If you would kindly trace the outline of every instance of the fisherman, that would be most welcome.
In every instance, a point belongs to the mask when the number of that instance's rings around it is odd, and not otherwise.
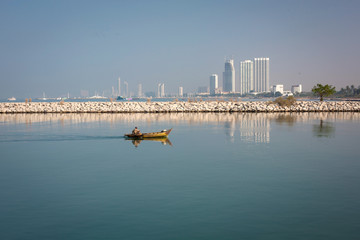
[[[132,132],[132,134],[136,135],[140,135],[142,133],[140,131],[136,126]]]

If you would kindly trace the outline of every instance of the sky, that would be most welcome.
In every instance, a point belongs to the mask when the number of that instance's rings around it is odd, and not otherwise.
[[[339,89],[348,85],[360,86],[359,68],[360,45],[360,1],[345,0],[341,1],[323,0],[309,1],[292,0],[216,1],[185,0],[173,1],[82,1],[78,0],[44,1],[1,0],[0,5],[0,98],[17,97],[41,97],[44,91],[47,96],[79,96],[81,90],[88,90],[90,95],[101,94],[105,91],[110,92],[113,85],[117,89],[117,78],[128,82],[130,91],[137,93],[137,85],[141,82],[144,92],[157,91],[157,83],[165,83],[165,92],[170,93],[177,93],[179,85],[183,87],[185,92],[193,92],[200,86],[208,86],[210,74],[218,74],[221,85],[225,58],[234,57],[237,81],[240,61],[261,57],[270,57],[270,84],[284,84],[284,89],[289,90],[293,84],[302,84],[305,91],[309,91],[317,83],[330,84]]]

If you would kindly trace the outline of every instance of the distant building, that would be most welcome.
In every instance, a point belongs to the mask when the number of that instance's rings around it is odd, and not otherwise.
[[[273,85],[272,87],[272,91],[275,95],[276,92],[280,92],[282,95],[284,92],[284,88],[282,84],[276,84],[278,85]]]
[[[209,88],[206,86],[201,86],[199,87],[198,88],[197,94],[198,93],[208,93],[209,92]]]
[[[158,92],[157,97],[165,97],[165,84],[163,83],[159,83],[158,86]]]
[[[245,94],[250,92],[254,90],[253,68],[253,61],[249,60],[244,60],[246,61],[240,62],[240,94]]]
[[[296,85],[292,85],[291,90],[291,92],[294,94],[303,92],[302,91],[302,85],[300,84]]]
[[[183,87],[179,87],[178,94],[179,97],[183,97]]]
[[[216,89],[218,89],[218,75],[216,74],[212,74],[210,77],[210,95],[215,95],[216,93]]]
[[[148,97],[152,98],[155,97],[156,97],[156,96],[155,92],[151,91],[153,92],[145,92],[145,96]]]
[[[128,82],[124,81],[124,88],[125,86],[124,92],[124,96],[127,97],[129,96]],[[120,88],[119,89],[120,91]]]
[[[235,92],[235,77],[234,60],[232,59],[228,59],[230,60],[226,60],[225,65],[225,70],[223,73],[223,91],[226,92]]]
[[[142,89],[142,84],[138,84],[138,97],[142,97],[143,96]]]
[[[121,85],[120,76],[118,79],[118,95],[121,96]]]
[[[269,58],[254,58],[254,91],[257,92],[269,92],[270,90],[269,84],[270,80],[269,69]]]
[[[81,97],[89,97],[89,91],[87,90],[81,90],[80,93]]]
[[[285,97],[292,96],[293,96],[293,93],[290,91],[283,91],[282,96],[287,96]]]

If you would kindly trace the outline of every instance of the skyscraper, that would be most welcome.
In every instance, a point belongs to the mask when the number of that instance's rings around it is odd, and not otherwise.
[[[270,82],[269,75],[269,58],[254,58],[254,91],[259,92],[268,92],[270,91],[269,82]]]
[[[232,59],[228,59],[230,60],[226,60],[225,65],[225,70],[223,73],[223,91],[226,92],[235,92],[235,77],[234,60]]]
[[[138,97],[142,97],[142,84],[138,84]]]
[[[210,77],[210,95],[215,95],[216,93],[216,89],[218,89],[218,75],[216,74],[212,74]]]
[[[244,94],[248,93],[253,90],[254,90],[253,68],[253,61],[249,60],[245,60],[245,61],[240,62],[240,94]]]
[[[118,79],[118,96],[121,96],[121,87],[120,76]]]
[[[158,86],[158,92],[157,97],[165,97],[165,84],[163,83],[159,83]]]
[[[124,94],[125,97],[129,97],[128,94],[129,93],[128,90],[128,82],[124,81],[124,87],[125,85]]]
[[[178,97],[179,95],[179,97],[183,97],[183,87],[179,87]]]
[[[163,83],[161,87],[161,97],[165,97],[165,84]]]

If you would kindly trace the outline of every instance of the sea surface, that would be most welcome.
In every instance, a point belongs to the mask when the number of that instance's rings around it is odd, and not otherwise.
[[[105,239],[202,239],[206,240],[217,239],[337,239],[360,239],[360,113],[299,113],[295,114],[249,113],[170,113],[160,114],[0,114],[0,239],[55,239]],[[144,141],[126,140],[123,135],[130,132],[136,125],[143,133],[173,128],[168,140]]]

